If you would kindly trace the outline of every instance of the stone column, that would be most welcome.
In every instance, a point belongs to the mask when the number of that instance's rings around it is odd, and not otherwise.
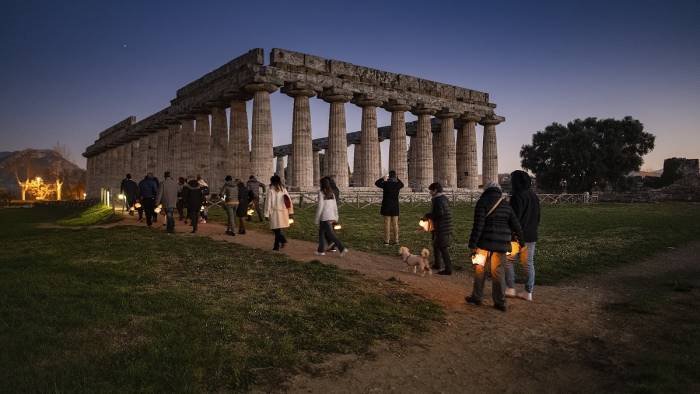
[[[334,177],[336,184],[341,190],[348,187],[349,183],[347,167],[348,167],[347,148],[345,105],[352,97],[351,91],[333,88],[325,90],[321,96],[322,99],[330,104],[328,136],[328,146],[325,153],[326,170],[326,174]]]
[[[196,124],[194,136],[194,149],[195,147],[194,157],[195,175],[200,175],[207,183],[211,182],[211,178],[209,162],[210,138],[210,128],[209,113],[199,113],[195,115]]]
[[[265,182],[270,176],[272,172],[273,145],[272,138],[272,125],[270,107],[270,94],[276,90],[278,86],[268,83],[258,83],[248,85],[244,88],[249,92],[253,92],[253,106],[251,146],[250,161],[251,171],[260,181]]]
[[[361,150],[362,154],[361,159],[362,172],[360,180],[360,186],[367,187],[372,186],[376,180],[380,175],[380,161],[378,145],[378,133],[376,115],[376,109],[383,102],[376,98],[368,96],[361,96],[355,100],[355,104],[359,105],[362,109],[361,142],[362,147]]]
[[[147,172],[153,172],[157,177],[156,170],[157,160],[158,138],[157,132],[152,132],[148,136],[148,142],[147,165]]]
[[[313,150],[312,156],[313,164],[313,186],[318,187],[320,183],[321,174],[320,165],[320,150]]]
[[[355,187],[361,186],[362,172],[363,174],[362,162],[361,158],[362,154],[362,146],[359,142],[354,145],[353,163],[353,167],[352,182]]]
[[[389,170],[394,170],[398,178],[405,182],[408,182],[408,174],[407,151],[406,138],[405,111],[410,110],[410,106],[400,100],[390,100],[388,104],[385,108],[391,112],[391,128],[390,137],[389,160]]]
[[[483,171],[482,184],[485,185],[492,181],[494,182],[498,182],[498,164],[497,145],[496,130],[495,126],[505,120],[505,118],[498,116],[492,115],[481,119],[480,124],[484,125],[482,156],[483,154],[482,173]]]
[[[281,178],[283,184],[285,184],[285,172],[284,157],[282,156],[277,156],[276,159],[276,169],[275,173]]]
[[[195,122],[194,117],[186,116],[181,119],[180,140],[179,151],[180,149],[182,176],[187,177],[187,178],[196,176],[193,159],[194,157],[194,136]]]
[[[436,114],[436,109],[422,105],[412,108],[412,113],[418,116],[418,121],[416,135],[411,142],[415,142],[415,169],[415,182],[414,191],[425,191],[432,182],[433,172],[433,160],[431,126],[431,115]]]
[[[180,123],[174,121],[168,125],[168,150],[166,162],[166,171],[170,171],[172,176],[175,180],[179,177],[184,175],[180,167],[180,159],[178,156],[179,152],[178,148],[180,136]]]
[[[164,128],[157,131],[156,136],[157,141],[156,160],[156,167],[155,176],[159,178],[160,180],[164,179],[164,173],[166,170],[166,163],[168,151],[168,128]]]
[[[476,123],[482,118],[474,113],[465,113],[459,120],[457,138],[456,153],[457,177],[458,187],[471,190],[475,190],[479,187],[477,154]]]
[[[144,177],[147,171],[148,142],[147,136],[141,136],[138,140],[138,146],[137,157],[135,161],[136,165],[136,169],[135,174],[132,174],[132,178],[139,181]]]
[[[230,131],[227,156],[230,168],[229,172],[233,177],[246,181],[251,174],[250,163],[250,155],[249,136],[248,122],[246,102],[251,96],[238,96],[231,100],[230,105]]]
[[[211,108],[211,127],[210,164],[210,178],[209,183],[211,193],[218,193],[224,181],[224,177],[231,174],[228,173],[227,162],[226,157],[228,145],[228,128],[225,109],[221,106],[215,106]]]
[[[291,165],[293,159],[293,155],[291,152],[287,157],[287,162],[285,178],[286,180],[286,187],[288,188],[294,185],[292,183],[293,175],[293,169]]]
[[[445,188],[457,188],[457,182],[456,157],[454,118],[458,116],[456,112],[442,111],[435,116],[441,118],[441,129],[438,135],[440,140],[440,146],[441,150],[439,155],[436,159],[439,168],[439,181]]]
[[[315,177],[313,170],[314,170],[312,141],[311,118],[309,104],[309,97],[315,96],[315,92],[309,85],[298,83],[285,85],[280,91],[294,98],[292,128],[292,150],[294,159],[291,164],[293,169],[293,176],[292,183],[298,191],[312,191]]]
[[[441,175],[440,171],[441,169],[438,161],[441,156],[441,145],[440,132],[431,132],[432,146],[433,168],[433,173],[432,182],[437,182],[441,179]],[[432,130],[432,124],[431,127]]]
[[[408,181],[407,185],[412,189],[415,182],[415,140],[413,136],[410,136],[409,147],[407,155],[407,163]]]

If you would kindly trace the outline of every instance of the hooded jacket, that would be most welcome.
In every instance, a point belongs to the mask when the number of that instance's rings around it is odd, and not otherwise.
[[[434,230],[433,233],[433,240],[436,245],[440,247],[446,247],[451,243],[452,227],[451,211],[449,207],[449,202],[446,196],[442,193],[438,193],[432,197],[432,211],[424,216],[433,221]]]
[[[238,188],[236,184],[232,181],[225,181],[225,182],[221,189],[219,194],[221,198],[225,198],[225,205],[237,205],[238,201]]]
[[[531,178],[527,173],[521,170],[518,170],[511,173],[511,179],[512,191],[510,199],[511,206],[522,228],[523,235],[522,242],[536,242],[538,239],[538,228],[540,221],[540,206],[538,197],[531,188]]]
[[[479,248],[494,252],[500,252],[502,253],[511,251],[510,244],[513,234],[517,235],[518,239],[522,240],[522,231],[519,222],[510,205],[505,199],[501,201],[496,209],[487,217],[487,213],[495,205],[502,195],[500,188],[492,187],[485,190],[476,203],[474,214],[474,221],[471,234],[469,241],[469,249]]]

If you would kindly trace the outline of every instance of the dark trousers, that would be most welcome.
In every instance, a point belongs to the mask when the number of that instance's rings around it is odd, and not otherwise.
[[[191,223],[193,230],[193,232],[196,232],[199,219],[199,209],[192,209],[188,208],[188,217]]]
[[[437,269],[441,269],[441,261],[444,266],[443,269],[448,272],[452,272],[452,268],[451,259],[449,253],[449,246],[442,246],[441,242],[435,241],[434,240],[433,245],[434,262],[433,267]]]
[[[252,201],[252,206],[253,204],[254,209],[257,214],[259,218],[260,223],[261,222],[263,221],[262,214],[260,208],[260,198],[259,196],[255,196]],[[251,219],[249,216],[248,220],[250,221]]]
[[[333,221],[321,221],[319,226],[318,239],[318,247],[317,251],[320,253],[325,252],[328,245],[326,244],[334,243],[338,250],[342,252],[345,249],[341,242],[337,237],[333,229]]]
[[[279,250],[279,249],[282,243],[283,244],[287,243],[287,241],[283,233],[282,234],[282,229],[274,229],[272,230],[275,236],[273,250]]]
[[[474,286],[472,296],[475,300],[480,301],[482,300],[486,276],[485,273],[487,267],[490,267],[492,282],[492,297],[495,305],[505,305],[505,291],[506,285],[505,280],[505,276],[503,272],[503,267],[505,260],[505,253],[489,251],[484,266],[474,265],[475,270],[474,281]]]
[[[171,207],[166,209],[166,231],[171,233],[174,232],[175,223],[174,214],[174,210],[176,209]]]
[[[185,217],[184,212],[184,202],[179,198],[176,204],[176,208],[178,212],[179,217],[178,219],[182,221]]]
[[[152,198],[142,198],[141,202],[143,210],[145,211],[146,221],[147,225],[151,227],[153,220],[155,216],[156,215],[154,211],[155,207],[155,199],[151,197]]]

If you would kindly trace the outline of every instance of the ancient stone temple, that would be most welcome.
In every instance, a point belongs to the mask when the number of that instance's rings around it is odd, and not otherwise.
[[[265,182],[274,172],[283,177],[290,190],[311,191],[321,175],[332,175],[340,188],[373,186],[375,180],[381,176],[381,141],[389,139],[389,166],[416,191],[426,190],[430,182],[439,181],[447,188],[474,190],[481,184],[498,179],[496,125],[506,120],[495,114],[487,93],[410,76],[388,72],[283,49],[272,49],[266,65],[263,49],[254,49],[179,89],[168,107],[138,122],[133,115],[101,132],[97,140],[82,153],[87,159],[87,192],[90,197],[99,196],[101,189],[118,190],[121,179],[130,172],[137,181],[150,171],[160,178],[164,171],[170,171],[173,177],[204,176],[215,194],[226,175],[246,180],[251,174]],[[275,125],[290,133],[292,144],[274,147],[270,95],[278,91],[293,98],[292,125]],[[310,104],[311,99],[321,99],[330,105],[327,137],[312,139]],[[348,104],[361,107],[361,130],[347,133],[345,108]],[[477,124],[483,126],[482,179],[477,174]],[[377,126],[379,109],[391,112],[391,125]],[[252,123],[249,128],[245,104],[252,99]],[[348,149],[352,144],[354,154],[351,177],[348,165]],[[406,123],[406,111],[414,114],[418,121]]]

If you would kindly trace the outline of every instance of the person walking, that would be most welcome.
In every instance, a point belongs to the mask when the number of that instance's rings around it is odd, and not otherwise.
[[[203,198],[202,191],[198,182],[196,179],[191,179],[183,188],[183,200],[184,204],[187,209],[187,214],[192,226],[192,233],[196,233],[199,220],[199,215],[202,205]]]
[[[151,227],[153,219],[155,215],[155,201],[158,191],[158,186],[154,179],[153,175],[150,171],[139,184],[140,201],[145,214],[147,226]]]
[[[232,176],[228,175],[225,178],[225,182],[221,189],[219,194],[224,202],[224,208],[226,212],[228,221],[227,224],[226,234],[233,236],[235,236],[235,225],[236,209],[238,205],[238,190],[236,185],[233,181]]]
[[[124,195],[125,201],[127,206],[128,214],[134,216],[133,208],[138,198],[139,194],[139,189],[138,185],[132,178],[131,174],[127,173],[125,177],[121,182],[120,189],[120,193]]]
[[[333,228],[335,223],[339,220],[337,204],[330,180],[327,176],[320,180],[320,189],[318,195],[318,202],[314,222],[319,225],[318,240],[318,247],[315,255],[325,255],[326,247],[335,246],[340,250],[340,257],[344,257],[348,253],[348,249],[345,248],[334,232]]]
[[[484,265],[474,264],[475,271],[473,291],[471,295],[465,298],[466,302],[481,306],[485,281],[485,271],[489,266],[492,280],[492,295],[494,307],[504,312],[506,311],[505,280],[502,270],[506,252],[511,250],[511,240],[513,233],[522,242],[522,232],[519,222],[510,205],[504,198],[500,187],[496,182],[491,182],[486,185],[485,189],[476,204],[474,212],[474,221],[468,245],[473,255],[480,254],[485,256]]]
[[[283,228],[288,228],[290,224],[290,218],[294,213],[292,201],[286,189],[282,184],[279,176],[275,175],[270,178],[270,185],[267,191],[265,203],[264,216],[270,220],[270,227],[275,236],[273,250],[278,250],[286,245],[287,241],[282,232]]]
[[[182,194],[183,188],[186,182],[184,177],[179,177],[178,180],[178,186],[177,203],[176,207],[178,212],[178,220],[181,221],[185,220],[184,209],[184,205],[183,198]]]
[[[433,222],[433,230],[432,235],[434,262],[432,267],[437,270],[439,275],[452,275],[452,269],[451,259],[448,250],[451,243],[452,227],[451,211],[447,197],[443,193],[443,186],[436,182],[429,185],[429,192],[431,196],[432,210],[424,216]]]
[[[251,201],[250,197],[251,193],[246,186],[240,179],[237,179],[237,193],[238,207],[236,211],[236,215],[238,219],[239,227],[239,234],[242,235],[246,233],[244,222],[244,218],[249,218],[248,211]]]
[[[174,233],[175,224],[174,213],[178,203],[178,191],[179,187],[177,182],[170,176],[170,172],[166,171],[164,174],[164,180],[160,184],[156,201],[161,204],[166,213],[166,231],[169,233]]]
[[[200,211],[201,219],[203,223],[207,223],[208,217],[208,208],[209,202],[208,200],[210,192],[209,187],[207,183],[201,176],[202,175],[197,175],[197,181],[199,185],[202,195],[202,205],[206,208]]]
[[[538,228],[540,221],[540,206],[538,197],[531,188],[532,183],[529,175],[525,171],[517,170],[511,173],[511,190],[510,205],[522,228],[522,241],[526,245],[516,253],[512,253],[507,257],[505,265],[505,276],[507,288],[505,293],[507,297],[518,297],[531,302],[535,279],[534,258],[538,236]],[[517,259],[519,261],[526,275],[525,292],[516,293],[515,286],[515,276],[514,263]]]
[[[384,217],[384,245],[399,244],[399,194],[404,185],[401,180],[397,178],[395,171],[391,170],[388,175],[376,180],[375,185],[383,190],[383,196],[380,210],[380,214]],[[393,243],[391,236],[393,231]]]
[[[258,216],[261,223],[263,220],[260,207],[260,191],[261,187],[264,194],[266,192],[265,185],[257,180],[254,175],[250,175],[249,179],[246,185],[248,189],[252,194],[252,201],[254,209]],[[249,216],[248,221],[252,220]]]

